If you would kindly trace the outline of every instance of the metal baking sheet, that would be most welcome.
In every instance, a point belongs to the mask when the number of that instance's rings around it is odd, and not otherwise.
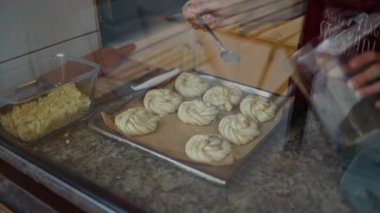
[[[187,161],[177,159],[167,153],[157,149],[142,142],[142,138],[127,137],[118,133],[105,125],[99,112],[95,114],[94,118],[89,121],[89,127],[102,134],[142,150],[169,162],[181,168],[208,180],[220,184],[225,184],[240,166],[246,157],[262,143],[270,135],[272,131],[280,122],[288,110],[284,110],[288,107],[281,107],[277,114],[275,119],[263,125],[262,134],[249,143],[249,146],[235,146],[234,152],[244,152],[244,157],[237,159],[232,165],[226,166],[214,166],[202,165]],[[206,132],[213,128],[217,133],[217,126],[221,117],[213,124],[204,131],[204,127],[186,126],[180,121],[173,120],[176,114],[172,114],[168,121],[165,121],[167,126],[158,130],[154,133],[149,134],[145,140],[152,142],[157,142],[165,140],[169,138],[164,134],[170,132],[170,139],[176,139],[173,143],[186,143],[190,135],[199,134]],[[290,98],[282,96],[235,82],[234,82],[197,71],[196,73],[202,78],[206,80],[212,85],[233,85],[239,87],[243,92],[243,97],[249,94],[257,94],[266,97],[274,98],[278,102],[284,103]],[[109,107],[106,112],[113,115],[128,108],[138,105],[142,105],[142,102],[145,92],[139,92],[124,97],[124,100],[115,107]],[[174,89],[174,79],[162,88],[167,88]],[[240,107],[235,107],[233,111],[222,115],[238,113]],[[181,129],[181,124],[184,131],[170,131],[167,129]],[[108,103],[111,105],[114,103]]]

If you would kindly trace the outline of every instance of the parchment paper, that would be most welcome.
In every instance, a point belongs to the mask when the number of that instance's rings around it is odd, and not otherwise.
[[[202,127],[186,124],[180,121],[176,113],[161,117],[157,129],[152,133],[142,136],[135,136],[131,137],[126,135],[118,129],[114,123],[114,116],[123,111],[138,106],[143,106],[143,97],[141,96],[128,101],[118,110],[109,113],[103,112],[101,114],[103,120],[106,126],[116,134],[129,141],[143,146],[153,151],[183,163],[213,176],[226,180],[228,180],[235,170],[241,165],[242,161],[268,134],[277,124],[280,121],[282,110],[280,109],[276,116],[276,118],[271,121],[264,123],[260,126],[261,134],[249,143],[243,146],[233,145],[233,153],[235,157],[235,161],[231,165],[223,166],[216,166],[206,165],[193,161],[186,156],[185,149],[186,142],[194,135],[199,134],[218,133],[218,122],[226,115],[240,113],[239,106],[235,106],[232,112],[221,111],[216,120],[211,125]],[[174,90],[173,82],[172,82],[164,87],[166,88]],[[248,95],[247,91],[243,91],[244,96]]]

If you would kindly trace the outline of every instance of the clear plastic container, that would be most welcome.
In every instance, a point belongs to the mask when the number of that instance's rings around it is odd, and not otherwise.
[[[349,86],[348,81],[353,74],[347,71],[347,62],[355,56],[364,53],[368,44],[367,38],[373,34],[376,29],[380,27],[380,15],[376,14],[368,16],[358,15],[357,19],[362,21],[342,30],[337,34],[318,42],[315,41],[308,44],[294,54],[292,58],[294,66],[292,77],[297,85],[300,89],[307,88],[303,90],[305,95],[310,101],[315,111],[324,125],[324,129],[331,135],[333,141],[340,147],[354,147],[359,139],[379,128],[380,122],[380,115],[374,105],[375,101],[380,99],[380,94],[373,95],[369,97],[360,98],[355,95],[355,90]]]
[[[70,57],[60,53],[49,57],[27,63],[9,70],[2,70],[0,73],[0,121],[2,134],[10,134],[24,141],[34,141],[68,124],[85,117],[91,113],[93,108],[95,85],[99,70],[99,65],[86,60]]]

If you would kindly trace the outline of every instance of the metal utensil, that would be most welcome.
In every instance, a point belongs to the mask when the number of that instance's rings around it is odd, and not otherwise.
[[[209,26],[205,23],[201,17],[197,17],[198,21],[208,32],[211,35],[218,45],[220,49],[220,56],[225,62],[229,63],[236,64],[240,62],[240,55],[226,48],[219,38],[217,36]]]
[[[95,100],[95,104],[99,104],[104,102],[118,98],[151,88],[161,84],[173,78],[181,72],[182,71],[178,68],[174,68],[168,71],[162,72],[162,70],[158,68],[157,71],[154,71],[143,76],[126,84],[123,85],[100,97]]]

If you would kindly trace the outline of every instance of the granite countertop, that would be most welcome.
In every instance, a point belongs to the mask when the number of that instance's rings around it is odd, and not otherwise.
[[[276,134],[255,152],[249,156],[242,166],[225,186],[217,185],[178,168],[169,163],[128,145],[106,137],[90,129],[86,121],[80,122],[60,130],[39,142],[32,145],[22,143],[16,144],[34,156],[40,156],[47,162],[94,185],[104,189],[140,209],[150,212],[178,212],[179,208],[183,212],[350,212],[354,211],[344,199],[340,186],[340,179],[343,174],[343,164],[320,130],[320,126],[313,115],[309,112],[305,133],[305,139],[298,143],[297,132],[301,129],[295,129],[286,137]]]

